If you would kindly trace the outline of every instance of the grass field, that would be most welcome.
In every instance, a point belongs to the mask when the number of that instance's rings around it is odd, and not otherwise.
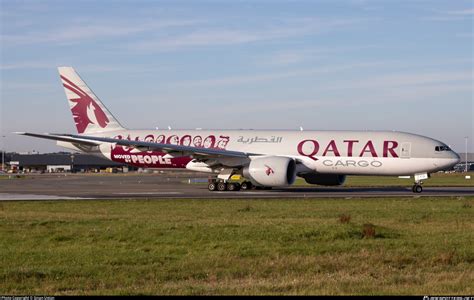
[[[351,187],[395,187],[393,186],[411,187],[414,182],[413,175],[410,179],[404,178],[400,178],[397,176],[347,176],[344,186]],[[423,181],[423,186],[434,187],[465,187],[474,186],[474,172],[469,172],[467,173],[433,173],[429,179]],[[298,177],[293,185],[300,186],[309,186],[318,187],[318,185],[307,184],[304,179]],[[199,182],[195,182],[195,184],[206,184],[205,180]],[[465,175],[470,175],[472,179],[466,179]],[[187,183],[187,180],[183,180],[183,183]]]
[[[399,178],[396,176],[347,176],[344,186],[353,187],[372,187],[395,186],[403,186],[408,187],[412,186],[414,181],[413,177],[408,179],[404,178]],[[431,178],[423,181],[423,186],[439,187],[466,186],[474,186],[474,172],[467,173],[437,173],[431,174]],[[305,182],[304,179],[298,178],[294,185],[310,185]],[[466,174],[471,175],[471,179],[465,179]]]
[[[12,202],[0,202],[0,290],[2,294],[318,294],[474,294],[474,197],[456,198],[407,197],[403,198],[360,199],[256,200],[155,200]]]

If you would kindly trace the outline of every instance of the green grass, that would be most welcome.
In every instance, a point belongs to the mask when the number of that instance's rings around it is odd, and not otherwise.
[[[354,187],[395,187],[393,186],[411,187],[414,182],[413,175],[410,179],[402,178],[398,178],[398,176],[347,176],[343,186]],[[423,186],[434,187],[474,187],[474,172],[467,173],[433,173],[429,179],[423,181]],[[322,186],[307,184],[304,179],[297,177],[294,186],[307,186],[320,187]],[[208,184],[205,182],[194,182],[191,184]],[[466,174],[471,176],[471,179],[465,179]],[[188,183],[188,180],[183,180],[182,183]]]
[[[0,291],[5,294],[320,294],[474,294],[474,197],[457,198],[441,197],[408,197],[402,198],[360,199],[210,200],[155,200],[15,202],[0,202]]]
[[[414,183],[413,175],[411,179],[399,178],[396,176],[347,176],[344,186],[353,187],[373,187],[396,186],[410,187]],[[466,174],[471,175],[471,179],[465,179],[466,173],[453,173],[449,174],[439,173],[432,174],[430,178],[423,181],[423,186],[440,187],[447,187],[474,186],[474,173],[472,172]],[[295,185],[309,185],[303,179],[299,178],[295,181]]]
[[[11,174],[0,174],[0,180],[3,179],[13,180],[14,179],[25,179],[26,177],[25,175]]]

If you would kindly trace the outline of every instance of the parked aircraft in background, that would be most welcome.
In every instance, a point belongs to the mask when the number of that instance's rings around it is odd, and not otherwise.
[[[418,193],[422,192],[422,181],[428,178],[430,173],[450,168],[460,161],[460,157],[445,144],[437,140],[419,135],[392,131],[303,131],[259,130],[131,130],[124,128],[79,76],[72,67],[60,67],[59,71],[77,130],[77,134],[40,134],[23,132],[18,134],[48,139],[56,140],[58,145],[77,151],[102,155],[113,161],[144,168],[185,168],[190,170],[215,174],[215,179],[211,180],[208,187],[212,191],[247,189],[252,186],[265,187],[283,187],[293,184],[297,176],[303,178],[308,184],[327,185],[343,185],[346,175],[361,175],[414,176],[413,192]],[[230,181],[231,176],[236,174],[240,175],[247,180],[240,184]]]

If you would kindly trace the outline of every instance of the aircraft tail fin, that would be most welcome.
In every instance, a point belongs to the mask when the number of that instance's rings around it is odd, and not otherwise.
[[[58,69],[62,83],[64,87],[65,91],[77,130],[79,134],[87,134],[105,132],[110,131],[123,130],[124,128],[109,111],[106,107],[86,84],[72,67],[59,67]]]

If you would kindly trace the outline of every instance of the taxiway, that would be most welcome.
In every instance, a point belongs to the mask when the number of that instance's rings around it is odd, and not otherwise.
[[[157,198],[255,198],[303,198],[326,197],[336,198],[379,197],[391,197],[456,196],[474,196],[474,187],[425,187],[422,194],[413,194],[410,186],[404,187],[327,187],[297,186],[268,190],[261,190],[212,192],[208,191],[205,177],[190,177],[179,173],[174,175],[152,174],[142,174],[118,175],[114,174],[86,175],[70,174],[48,175],[31,175],[20,178],[0,180],[0,201],[11,200],[53,200],[66,199],[70,200],[85,199],[106,199]]]

